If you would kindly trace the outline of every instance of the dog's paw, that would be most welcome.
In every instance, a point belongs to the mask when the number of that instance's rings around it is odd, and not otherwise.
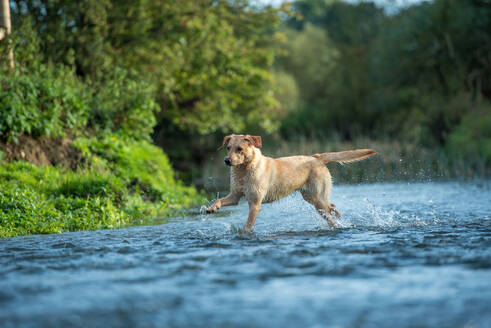
[[[206,213],[210,214],[216,212],[220,207],[216,204],[215,204],[211,206],[206,209]]]
[[[240,234],[251,234],[253,229],[253,227],[248,227],[247,225],[245,226],[241,229]]]

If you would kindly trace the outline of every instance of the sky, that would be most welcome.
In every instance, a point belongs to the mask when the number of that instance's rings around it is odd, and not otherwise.
[[[389,11],[396,9],[403,8],[426,0],[374,0],[370,2],[374,2],[381,6],[385,7]],[[287,0],[255,0],[256,2],[266,4],[270,4],[275,6],[279,6],[282,2],[287,2]],[[354,3],[365,1],[370,1],[368,0],[343,0],[347,2]],[[289,0],[290,3],[293,0]]]

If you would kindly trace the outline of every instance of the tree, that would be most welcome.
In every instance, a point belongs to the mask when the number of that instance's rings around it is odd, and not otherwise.
[[[10,42],[9,37],[11,33],[11,27],[10,6],[8,0],[1,0],[0,13],[0,41],[4,39],[8,42]],[[9,66],[12,70],[15,66],[14,61],[14,56],[12,48],[9,46],[7,46],[7,59],[9,63]]]
[[[489,112],[491,97],[491,7],[484,1],[437,0],[430,2],[422,2],[388,15],[373,3],[365,2],[354,4],[341,1],[299,0],[292,4],[297,13],[286,25],[302,37],[288,38],[287,48],[293,48],[299,38],[310,40],[304,44],[315,44],[317,49],[328,48],[330,52],[338,54],[326,61],[323,50],[298,52],[292,56],[296,60],[282,59],[279,63],[284,71],[294,75],[300,88],[300,106],[285,119],[283,126],[284,131],[291,127],[306,134],[316,131],[321,135],[326,131],[334,131],[347,139],[360,134],[375,137],[388,137],[428,145],[445,145],[458,126],[471,126],[476,122],[490,122],[486,118]],[[323,41],[311,34],[312,28],[325,30],[326,35]],[[460,127],[459,134],[463,137],[465,128]],[[300,66],[294,62],[303,62]]]
[[[378,115],[369,111],[367,106],[372,89],[370,70],[372,63],[371,52],[376,42],[380,27],[385,16],[382,9],[378,8],[372,3],[351,4],[339,1],[307,1],[302,0],[294,3],[293,7],[297,10],[297,14],[286,23],[292,30],[286,46],[291,55],[279,61],[279,65],[289,73],[294,75],[301,90],[299,110],[284,121],[283,132],[291,129],[296,131],[303,130],[308,134],[340,134],[345,138],[350,138],[360,133],[367,134],[371,133]]]
[[[39,1],[27,0],[15,0],[14,24],[21,24],[29,17],[38,33],[43,35],[41,49],[47,62],[75,64],[77,74],[81,77],[104,82],[116,67],[122,67],[131,72],[132,78],[148,80],[156,86],[156,99],[162,108],[159,119],[166,126],[173,125],[185,130],[201,133],[239,131],[255,125],[270,132],[278,127],[279,122],[275,116],[278,105],[273,96],[271,75],[269,71],[274,59],[275,51],[270,45],[275,25],[279,21],[278,10],[269,7],[259,8],[252,6],[248,1],[206,0],[159,1],[155,0],[98,0],[76,1],[48,0]]]

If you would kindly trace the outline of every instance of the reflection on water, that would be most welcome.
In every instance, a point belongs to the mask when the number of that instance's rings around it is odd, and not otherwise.
[[[295,194],[274,204],[264,205],[256,223],[254,233],[247,235],[238,234],[247,217],[247,204],[221,209],[217,215],[192,214],[163,225],[104,231],[69,233],[58,235],[20,237],[0,240],[0,322],[7,327],[93,326],[196,327],[208,326],[261,327],[320,327],[327,326],[350,327],[491,327],[491,192],[489,183],[396,184],[335,186],[332,200],[343,213],[342,229],[331,229],[312,207]]]

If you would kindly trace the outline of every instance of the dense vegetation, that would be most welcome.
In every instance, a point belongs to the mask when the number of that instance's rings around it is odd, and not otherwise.
[[[151,144],[149,136],[155,122],[153,111],[157,109],[150,87],[144,83],[128,80],[123,72],[118,72],[105,90],[98,91],[97,86],[80,80],[69,67],[37,64],[20,66],[16,71],[0,75],[0,129],[2,137],[0,148],[8,149],[9,144],[23,142],[18,139],[27,135],[44,143],[49,138],[70,140],[68,146],[76,149],[76,155],[58,167],[38,167],[28,163],[15,161],[0,165],[0,237],[39,233],[44,233],[116,227],[137,223],[146,218],[168,216],[195,203],[204,201],[194,188],[186,187],[176,180],[168,158],[161,149]],[[55,161],[63,149],[48,150]],[[33,144],[34,149],[26,148],[25,152],[42,151],[42,145]],[[0,152],[0,156],[7,155],[7,151]]]
[[[7,237],[19,235],[120,227],[141,222],[150,217],[168,217],[198,201],[203,201],[193,188],[183,186],[174,180],[172,169],[166,157],[160,149],[145,142],[139,143],[115,138],[99,142],[79,138],[83,150],[89,146],[95,148],[88,159],[94,164],[86,168],[72,171],[57,167],[40,167],[24,162],[16,162],[6,163],[0,166],[0,237]]]
[[[491,160],[490,129],[491,66],[489,60],[491,49],[491,8],[486,1],[435,0],[388,12],[372,2],[349,3],[341,1],[299,0],[277,9],[253,4],[246,0],[234,1],[129,1],[91,0],[82,2],[11,0],[14,30],[17,34],[16,58],[20,66],[35,60],[22,54],[27,43],[32,43],[32,35],[43,35],[38,40],[41,62],[70,66],[78,77],[90,82],[97,90],[113,94],[122,84],[112,84],[123,74],[127,80],[144,81],[153,94],[153,100],[161,110],[155,110],[157,123],[153,136],[155,141],[166,148],[177,164],[204,159],[214,143],[224,133],[246,131],[267,134],[279,130],[282,138],[290,139],[299,135],[310,137],[338,137],[347,141],[364,135],[374,139],[389,138],[427,147],[445,148],[449,154],[484,158],[489,164]],[[99,107],[99,115],[106,119],[114,105],[107,102]],[[181,150],[191,148],[194,154]]]
[[[290,55],[280,59],[277,64],[278,68],[294,77],[299,89],[299,107],[283,121],[282,130],[285,136],[327,134],[340,134],[343,140],[366,136],[376,139],[392,138],[427,147],[446,147],[450,153],[483,157],[491,164],[491,62],[489,56],[491,52],[491,6],[483,1],[436,0],[431,2],[423,2],[390,15],[373,3],[348,4],[340,1],[300,0],[293,3],[296,17],[289,19],[283,30],[289,41],[282,45]]]
[[[277,105],[270,91],[271,77],[268,69],[274,61],[274,50],[269,44],[279,18],[273,9],[256,10],[248,5],[248,1],[203,0],[163,1],[96,0],[78,1],[49,0],[45,1],[13,0],[12,8],[14,31],[25,28],[29,36],[37,33],[42,61],[73,66],[77,76],[99,82],[102,89],[112,82],[115,69],[123,69],[131,72],[131,79],[148,81],[155,89],[154,99],[162,109],[158,117],[182,129],[195,130],[203,134],[218,131],[242,130],[257,125],[268,131],[277,128],[279,123],[275,118]],[[23,35],[20,42],[28,38]]]
[[[149,216],[164,215],[203,199],[196,191],[177,182],[167,157],[154,143],[164,148],[183,177],[188,178],[201,170],[203,161],[216,146],[223,134],[245,132],[263,134],[267,143],[283,144],[284,139],[294,145],[300,140],[320,145],[316,140],[332,140],[340,146],[359,145],[361,140],[402,145],[400,149],[420,150],[417,161],[434,151],[431,163],[451,162],[456,171],[465,168],[466,176],[489,172],[491,161],[491,9],[487,1],[438,0],[420,3],[388,13],[374,3],[315,0],[298,0],[277,9],[245,0],[206,0],[160,1],[96,0],[78,1],[44,0],[11,0],[13,34],[0,42],[0,56],[5,59],[9,48],[14,50],[16,67],[12,71],[5,60],[0,61],[0,149],[3,163],[0,169],[1,236],[118,226]],[[48,156],[44,162],[35,162],[36,154],[24,154],[26,148],[16,147],[27,138],[46,144],[50,140],[63,140],[76,154],[68,164]],[[399,159],[397,155],[394,162],[380,165],[392,169]],[[34,161],[39,167],[16,161],[20,159]]]

